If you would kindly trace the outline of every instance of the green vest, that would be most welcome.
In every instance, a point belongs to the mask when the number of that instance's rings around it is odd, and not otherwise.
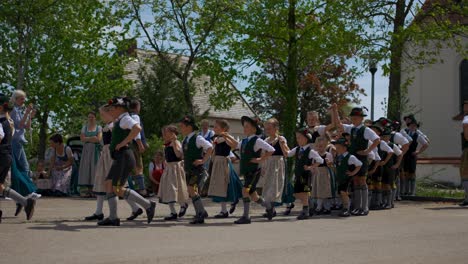
[[[110,146],[110,151],[111,153],[115,150],[116,146],[122,142],[125,138],[127,138],[131,131],[131,130],[126,129],[122,129],[120,126],[120,120],[118,120],[118,121],[114,123],[114,126],[112,132],[112,136]]]
[[[337,158],[336,161],[336,179],[338,183],[345,181],[349,176],[345,173],[349,170],[354,170],[354,165],[348,165],[348,163],[349,159],[351,155],[348,151],[348,154],[340,161],[339,162]]]
[[[196,160],[203,159],[203,148],[198,148],[196,144],[197,135],[195,133],[190,139],[188,142],[185,139],[183,143],[184,161],[184,167],[186,170],[190,170],[194,167],[193,162]]]
[[[254,147],[256,142],[258,138],[259,137],[255,136],[250,139],[251,140],[245,139],[242,140],[241,147],[240,172],[241,175],[245,175],[249,173],[254,172],[258,169],[259,165],[260,164],[254,163],[250,161],[255,158],[259,158],[261,155],[261,150],[255,152]]]
[[[363,126],[360,129],[352,128],[351,133],[351,146],[350,144],[349,152],[354,155],[357,155],[357,151],[358,152],[362,150],[366,150],[368,147],[368,142],[369,141],[364,138],[364,132],[366,128],[367,127]]]
[[[305,165],[310,166],[312,163],[308,156],[312,148],[308,147],[301,153],[300,152],[300,147],[297,147],[295,157],[296,157],[295,166],[295,173],[296,177],[300,177],[304,175],[306,171],[304,168]]]

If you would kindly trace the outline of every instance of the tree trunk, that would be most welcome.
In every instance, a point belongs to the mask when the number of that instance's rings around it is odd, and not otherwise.
[[[188,76],[184,76],[183,82],[184,94],[184,99],[189,113],[187,114],[194,115],[195,113],[194,106],[192,100],[190,83],[188,79]]]
[[[404,28],[405,18],[405,14],[404,16],[406,5],[405,0],[398,0],[396,4],[396,11],[395,15],[393,32],[390,47],[391,54],[390,63],[389,91],[388,110],[388,117],[391,119],[400,121],[401,117],[401,104],[402,100],[401,95],[401,71],[402,53],[404,42],[401,33]]]
[[[284,134],[288,141],[292,144],[295,142],[294,132],[296,128],[297,118],[297,108],[298,104],[297,95],[297,61],[298,53],[297,48],[296,25],[296,0],[289,0],[288,27],[289,34],[288,45],[288,58],[287,65],[286,94],[284,95],[286,100],[286,106],[284,110],[283,116],[284,124]]]
[[[48,119],[49,113],[47,108],[45,108],[43,112],[40,114],[38,119],[39,121],[40,126],[38,152],[38,159],[40,160],[44,160],[45,156],[45,152],[47,147],[47,139]]]

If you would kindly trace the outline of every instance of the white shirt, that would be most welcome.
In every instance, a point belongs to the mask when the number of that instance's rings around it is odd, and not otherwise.
[[[140,115],[134,114],[129,115],[139,124],[137,125],[141,125],[141,120],[139,116]],[[141,140],[141,131],[135,138],[135,140],[139,140],[137,139]]]
[[[289,151],[287,156],[290,157],[292,157],[296,155],[296,152],[299,147],[304,150],[307,149],[308,147],[311,149],[309,153],[308,158],[316,162],[317,163],[323,163],[324,161],[321,157],[316,151],[312,149],[312,144],[307,144],[306,146],[300,147],[298,146]]]
[[[202,136],[198,135],[196,135],[196,144],[197,148],[204,148],[202,149],[206,152],[209,149],[213,147],[211,143],[203,138]],[[195,135],[195,132],[191,132],[184,140],[187,144],[193,136]]]
[[[120,120],[119,127],[123,129],[130,130],[136,125],[138,125],[138,122],[130,116],[128,112],[125,112],[118,117],[117,122],[119,122]]]
[[[380,149],[385,152],[389,153],[393,153],[393,149],[384,141],[381,141],[380,144]]]
[[[468,115],[466,116],[464,116],[462,123],[463,125],[468,124]]]
[[[353,155],[350,155],[350,156],[348,160],[348,165],[354,165],[354,166],[358,167],[362,166],[362,162]],[[346,152],[341,155],[344,157],[346,157],[348,154],[348,152]]]
[[[371,160],[376,161],[380,161],[381,159],[380,155],[378,153],[378,148],[376,147],[370,151],[367,157],[369,159],[367,160],[373,161]],[[372,141],[368,141],[368,146],[369,148],[372,144]]]
[[[424,145],[428,144],[427,139],[426,141],[426,136],[419,131],[420,130],[413,131],[409,131],[409,133],[408,133],[404,130],[403,130],[408,136],[409,137],[412,139],[411,135],[409,134],[416,133],[418,134],[417,141],[417,143],[420,145]]]
[[[394,132],[393,135],[393,141],[394,143],[399,145],[402,146],[407,144],[410,143],[410,142],[407,137],[405,137],[402,133],[396,132]],[[412,141],[411,137],[410,140]]]
[[[393,151],[394,155],[399,156],[402,154],[402,151],[398,145],[394,144],[393,147]]]
[[[274,147],[273,147],[265,141],[258,137],[254,145],[254,151],[256,152],[260,150],[263,150],[267,152],[273,152],[275,151]],[[240,150],[242,145],[243,140],[241,140],[238,145],[238,149]],[[248,142],[249,141],[256,135],[252,135],[247,138]]]
[[[326,152],[326,156],[325,159],[329,162],[333,162],[334,160],[333,156],[330,152]],[[322,156],[319,152],[318,154],[321,156]]]
[[[378,139],[380,139],[380,137],[371,129],[367,127],[366,127],[364,131],[364,138],[373,142]],[[354,127],[359,130],[364,125],[360,125],[356,127],[353,125],[351,125],[343,124],[344,132],[350,134],[351,134],[351,131]]]
[[[208,130],[206,133],[203,133],[203,131],[200,131],[199,134],[200,135],[206,139],[208,136],[211,139],[214,135],[214,131],[213,131],[209,129]]]

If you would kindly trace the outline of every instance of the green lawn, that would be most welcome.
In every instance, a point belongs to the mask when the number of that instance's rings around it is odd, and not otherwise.
[[[464,190],[456,187],[451,187],[444,185],[435,183],[421,182],[418,181],[416,191],[416,196],[429,197],[454,198],[459,199],[463,199],[465,196]]]

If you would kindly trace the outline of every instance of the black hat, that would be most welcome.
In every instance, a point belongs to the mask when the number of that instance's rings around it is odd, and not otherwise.
[[[300,128],[295,132],[300,134],[302,135],[308,139],[308,143],[312,143],[313,139],[312,138],[312,134],[310,132],[309,128],[305,127],[304,128]]]
[[[367,116],[367,109],[363,107],[356,107],[352,109],[350,115],[348,116],[359,116],[363,117]]]
[[[381,135],[384,132],[385,128],[379,121],[375,121],[370,127],[370,128],[374,128],[380,131]]]
[[[419,124],[415,118],[413,114],[411,114],[409,115],[404,117],[404,119],[407,125],[408,126],[412,124],[414,124],[419,125]],[[409,119],[409,121],[406,120]]]
[[[130,101],[130,99],[126,97],[114,97],[108,101],[107,106],[113,106],[122,107],[126,109],[130,108],[129,107]]]
[[[253,117],[253,118],[246,116],[242,116],[241,118],[241,122],[243,126],[245,122],[247,122],[254,126],[256,129],[256,135],[260,135],[262,134],[262,130],[259,124],[259,121],[257,117]]]
[[[391,126],[393,122],[393,121],[387,118],[383,117],[379,118],[376,122],[378,122],[384,127]]]
[[[4,111],[8,111],[12,110],[12,108],[9,102],[9,98],[5,95],[2,93],[0,93],[0,105],[3,107]]]
[[[342,145],[346,147],[349,147],[349,141],[344,137],[342,137],[336,140],[331,142],[334,145]]]
[[[194,117],[190,115],[186,115],[178,122],[185,124],[186,126],[190,126],[194,129],[192,130],[199,130],[199,129],[198,125],[197,125]]]
[[[382,136],[390,136],[392,133],[392,129],[389,125],[388,127],[385,127],[382,133]]]

